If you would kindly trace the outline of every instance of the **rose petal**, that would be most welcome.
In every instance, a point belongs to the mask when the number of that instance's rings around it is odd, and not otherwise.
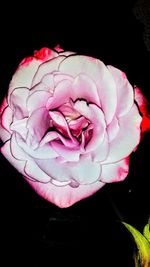
[[[47,61],[39,66],[39,68],[33,73],[35,74],[33,79],[32,84],[30,87],[34,87],[33,86],[41,81],[42,77],[44,77],[44,75],[49,74],[55,71],[57,71],[60,63],[65,57],[66,56],[58,56],[60,57],[56,57],[48,61]]]
[[[67,80],[64,80],[60,82],[55,89],[54,94],[52,97],[50,97],[46,105],[46,108],[49,109],[55,109],[57,108],[68,101],[69,101],[71,94],[71,88],[72,84],[71,81]]]
[[[81,200],[82,199],[86,198],[93,194],[105,185],[105,184],[99,181],[89,185],[80,185],[79,187],[75,188],[70,187],[69,185],[67,186],[62,187],[56,186],[50,183],[45,184],[41,183],[28,181],[35,191],[44,198],[54,204],[61,208],[66,208]]]
[[[27,124],[27,129],[29,129],[29,132],[30,134],[28,138],[30,139],[30,135],[39,142],[40,142],[42,138],[50,126],[50,118],[48,113],[46,109],[47,108],[41,107],[33,112],[29,118]],[[27,141],[28,143],[28,140]]]
[[[48,100],[51,95],[48,91],[41,91],[43,90],[34,92],[28,97],[27,102],[27,108],[29,112],[30,115],[33,111],[42,107],[45,107]]]
[[[14,89],[10,95],[10,100],[8,97],[9,104],[13,111],[14,111],[13,114],[14,115],[16,119],[21,119],[28,116],[28,112],[27,110],[26,103],[29,93],[29,89],[27,88],[21,87],[23,88],[18,88]]]
[[[2,127],[10,133],[12,132],[10,128],[10,126],[13,120],[13,112],[12,110],[8,105],[3,111],[1,115],[1,123]]]
[[[127,79],[126,75],[123,72],[116,68],[112,66],[109,65],[107,66],[109,70],[113,76],[114,79],[116,84],[117,92],[117,108],[116,113],[118,117],[127,114],[131,108],[133,104],[134,101],[133,88]]]
[[[91,154],[92,160],[95,162],[100,162],[104,161],[107,157],[109,152],[109,146],[108,137],[106,133],[105,134],[103,141],[96,149],[97,150],[92,151]]]
[[[3,128],[1,124],[0,125],[0,138],[3,142],[3,143],[10,139],[11,135],[8,131]]]
[[[107,131],[109,139],[109,142],[111,142],[116,136],[117,135],[120,128],[119,125],[118,120],[115,115],[113,119],[111,122],[107,127]]]
[[[71,147],[67,147],[62,144],[61,144],[56,141],[51,141],[51,145],[52,147],[57,153],[59,155],[68,161],[78,161],[79,159],[80,154],[80,150],[79,146],[74,148]]]
[[[28,64],[20,64],[17,70],[13,76],[12,80],[9,87],[9,95],[15,89],[13,88],[24,87],[31,88],[32,80],[38,68],[41,63],[41,61],[33,58]]]
[[[30,177],[36,181],[40,182],[41,183],[46,183],[50,182],[51,178],[52,177],[49,177],[46,173],[41,170],[35,162],[36,161],[30,160],[28,160],[25,165],[24,170],[25,175],[29,176]]]
[[[99,179],[101,172],[101,165],[98,163],[92,161],[90,155],[83,155],[80,157],[80,161],[79,161],[71,167],[70,172],[71,170],[71,178],[72,178],[78,182],[80,184],[91,184],[95,182]]]
[[[64,80],[67,80],[72,82],[73,81],[73,77],[69,75],[65,74],[63,74],[60,72],[55,72],[57,73],[53,73],[55,88],[58,84],[59,83]]]
[[[21,137],[19,138],[16,137],[20,136],[16,133],[13,133],[11,137],[10,143],[10,147],[11,151],[13,157],[15,157],[15,159],[19,160],[23,160],[25,161],[31,158],[29,156],[26,152],[27,151],[24,151],[20,145],[20,138],[22,141]]]
[[[85,101],[79,100],[75,102],[74,106],[77,111],[86,118],[93,124],[93,134],[91,139],[87,145],[86,148],[86,152],[89,152],[95,150],[102,142],[104,138],[105,129],[106,127],[103,113],[102,113],[101,109],[96,106],[97,105],[91,104],[87,105],[87,104]]]
[[[102,109],[104,111],[107,123],[110,123],[115,113],[117,105],[117,99],[116,86],[113,78],[111,74],[105,65],[100,60],[83,56],[77,55],[73,55],[65,59],[60,63],[59,70],[64,73],[71,75],[75,77],[80,74],[83,73],[90,77],[95,83],[97,87],[98,92],[100,101],[101,101]]]
[[[50,145],[51,144],[45,144],[44,146],[40,147],[38,147],[35,149],[30,146],[28,146],[24,140],[23,140],[19,134],[16,134],[16,140],[21,150],[22,149],[26,155],[27,158],[29,156],[35,159],[37,158],[40,159],[47,159],[56,158],[58,155],[52,148]]]
[[[134,149],[139,143],[140,139],[140,131],[141,117],[135,104],[134,104],[130,111],[124,116],[119,118],[119,123],[120,129],[116,137],[110,144],[110,149],[109,154],[107,158],[103,163],[112,163],[120,160],[128,156]]]
[[[135,87],[135,101],[136,101],[143,116],[141,124],[141,129],[142,133],[147,132],[145,131],[150,131],[150,114],[148,110],[148,106],[149,104],[147,100],[140,89],[141,88]]]
[[[111,164],[102,165],[102,169],[101,178],[100,180],[105,183],[107,183],[118,182],[124,180],[128,174],[129,168],[129,158],[126,158],[122,160]]]
[[[85,99],[87,102],[97,104],[95,105],[101,106],[100,101],[98,94],[96,85],[89,76],[88,76],[84,74],[79,74],[74,80],[72,86],[71,97],[73,100],[74,101],[81,98],[81,99]]]
[[[28,131],[28,129],[26,127],[28,119],[29,118],[25,118],[21,120],[17,120],[13,122],[10,126],[10,129],[14,132],[20,133],[19,134],[23,137],[21,138],[26,139]]]

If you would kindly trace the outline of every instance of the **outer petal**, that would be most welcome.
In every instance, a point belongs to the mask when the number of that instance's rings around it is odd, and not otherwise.
[[[1,115],[1,123],[2,127],[10,133],[12,132],[10,128],[10,126],[13,120],[13,112],[12,110],[8,105],[3,111]]]
[[[119,121],[120,129],[115,139],[110,143],[110,147],[109,154],[107,158],[103,163],[105,164],[108,163],[112,163],[118,161],[119,161],[124,158],[131,154],[136,146],[139,144],[140,138],[140,134],[141,130],[140,129],[141,119],[142,119],[135,104],[134,104],[130,111],[126,116],[120,117]]]
[[[41,91],[43,90],[34,92],[28,97],[27,102],[27,108],[30,114],[35,110],[41,108],[41,107],[45,107],[48,100],[51,95],[48,91]]]
[[[104,111],[107,123],[110,123],[115,113],[117,105],[117,99],[116,86],[113,78],[111,74],[105,65],[100,60],[84,56],[74,55],[75,56],[70,56],[62,61],[60,64],[59,70],[62,72],[69,74],[75,77],[80,74],[83,73],[90,77],[90,78],[94,80],[98,89],[99,98],[101,102],[102,108],[103,112]]]
[[[112,66],[107,66],[109,70],[113,76],[116,84],[117,92],[117,108],[116,113],[118,117],[122,116],[128,113],[132,106],[134,101],[133,88],[127,79],[126,75],[123,72],[116,68]]]
[[[32,182],[28,180],[28,181],[35,191],[44,198],[52,203],[53,203],[61,208],[66,208],[70,206],[84,198],[88,197],[93,194],[105,185],[103,182],[98,181],[92,184],[88,185],[80,185],[79,187],[75,188],[70,187],[69,185],[62,187],[56,186],[50,183],[45,184],[37,182]]]
[[[41,170],[35,162],[34,160],[28,160],[26,163],[24,170],[25,174],[26,175],[37,181],[41,182],[42,183],[46,183],[50,182],[51,178],[52,177],[49,177],[46,173]]]
[[[135,99],[143,116],[141,126],[142,133],[147,132],[145,131],[150,131],[150,114],[148,110],[148,107],[149,103],[148,102],[144,96],[141,90],[137,87],[135,87]]]
[[[129,158],[126,158],[122,160],[111,164],[102,165],[102,171],[100,180],[105,183],[119,182],[120,181],[124,180],[128,174],[129,168]]]
[[[44,62],[46,63],[41,64],[37,70],[37,71],[33,72],[35,73],[32,83],[32,88],[35,84],[39,83],[44,75],[49,74],[55,71],[57,71],[60,63],[65,57],[66,56],[59,56],[51,60]]]
[[[71,178],[76,181],[80,184],[90,184],[94,183],[99,179],[101,172],[101,166],[99,163],[93,162],[92,163],[91,156],[89,155],[82,155],[80,158],[80,159],[75,165],[71,167]]]

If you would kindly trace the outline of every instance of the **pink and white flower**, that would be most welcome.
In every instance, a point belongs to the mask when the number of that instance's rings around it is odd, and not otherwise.
[[[33,57],[26,58],[21,62],[10,83],[8,94],[1,106],[0,137],[4,143],[1,149],[2,153],[9,161],[24,177],[39,195],[60,207],[67,207],[84,198],[93,194],[107,183],[116,182],[124,180],[128,173],[129,167],[129,156],[136,149],[141,137],[141,127],[142,117],[139,112],[138,103],[139,93],[142,98],[142,93],[136,89],[136,100],[134,90],[124,73],[118,69],[112,66],[105,66],[103,62],[94,58],[76,54],[71,52],[65,52],[57,46],[54,51],[47,48],[35,52]]]

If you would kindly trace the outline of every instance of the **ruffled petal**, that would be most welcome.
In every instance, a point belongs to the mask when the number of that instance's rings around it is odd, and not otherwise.
[[[48,100],[51,95],[48,91],[44,91],[40,90],[42,91],[37,91],[33,93],[28,97],[27,102],[27,108],[29,112],[30,115],[33,111],[42,107],[45,107]]]
[[[74,77],[82,73],[85,74],[91,78],[95,83],[97,87],[99,97],[101,104],[103,112],[104,111],[107,123],[107,124],[110,123],[115,113],[117,105],[117,97],[116,86],[113,77],[105,65],[100,60],[80,55],[73,55],[65,59],[60,63],[59,70],[64,73],[71,75]]]
[[[117,92],[117,108],[116,113],[118,117],[123,116],[128,113],[131,108],[133,104],[134,100],[133,88],[129,82],[125,74],[126,73],[124,73],[118,69],[112,66],[107,66],[109,70],[113,76],[114,79],[116,84]]]
[[[42,138],[50,126],[50,119],[47,109],[43,107],[40,108],[34,111],[33,112],[29,118],[27,124],[27,129],[29,130],[29,134],[27,142],[28,144],[28,146],[30,142],[28,143],[28,142],[30,138],[31,137],[35,139],[39,142],[40,142]]]
[[[110,164],[102,165],[102,171],[100,180],[105,183],[119,182],[120,181],[124,180],[128,174],[129,168],[129,157],[117,162]]]
[[[93,103],[99,106],[101,106],[100,101],[98,94],[96,85],[89,76],[88,76],[84,74],[79,74],[74,80],[72,86],[71,93],[71,97],[73,101],[74,101],[78,99],[84,99],[89,103]]]
[[[57,57],[56,57],[52,59],[47,61],[39,66],[39,68],[33,73],[35,74],[33,79],[32,84],[30,87],[33,87],[34,85],[39,83],[44,75],[49,74],[55,71],[57,71],[60,63],[65,57],[66,56],[59,56]]]
[[[27,127],[26,127],[28,119],[29,118],[25,118],[23,119],[14,121],[10,126],[10,129],[14,132],[20,133],[18,134],[21,135],[23,139],[26,139],[28,131]]]
[[[24,88],[17,88],[13,90],[10,96],[10,100],[8,97],[9,104],[11,108],[13,111],[13,115],[14,115],[16,119],[21,119],[28,116],[28,113],[26,104],[29,93],[29,90],[30,89],[22,87]]]
[[[86,101],[79,100],[75,102],[74,107],[79,113],[90,121],[93,125],[93,134],[91,139],[88,143],[86,147],[86,152],[89,152],[95,150],[102,142],[103,141],[106,127],[105,121],[103,113],[100,108],[93,104],[89,104],[89,106]]]
[[[135,104],[134,104],[129,113],[124,116],[119,118],[119,123],[120,129],[115,139],[110,143],[110,147],[109,154],[107,158],[103,163],[112,163],[120,160],[126,157],[133,152],[134,148],[139,144],[140,138],[140,134],[141,130],[140,129],[141,119],[142,119]]]
[[[69,101],[69,100],[71,96],[71,88],[72,84],[71,81],[67,80],[64,80],[60,82],[55,89],[54,94],[52,97],[50,97],[46,105],[46,108],[51,110],[57,108],[62,105],[68,101]]]

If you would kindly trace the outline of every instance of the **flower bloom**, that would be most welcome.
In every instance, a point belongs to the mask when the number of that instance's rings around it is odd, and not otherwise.
[[[112,66],[106,66],[99,60],[91,57],[80,55],[70,52],[65,52],[57,46],[54,50],[44,48],[35,52],[33,57],[26,58],[21,62],[14,75],[10,83],[7,97],[4,100],[0,108],[0,137],[4,143],[1,149],[2,153],[9,161],[24,177],[39,195],[60,207],[67,207],[84,198],[90,196],[107,183],[116,182],[124,180],[128,173],[129,167],[129,156],[136,149],[141,137],[141,127],[142,119],[145,115],[139,113],[140,105],[146,107],[144,99],[140,90],[132,87],[124,73],[118,69]]]

